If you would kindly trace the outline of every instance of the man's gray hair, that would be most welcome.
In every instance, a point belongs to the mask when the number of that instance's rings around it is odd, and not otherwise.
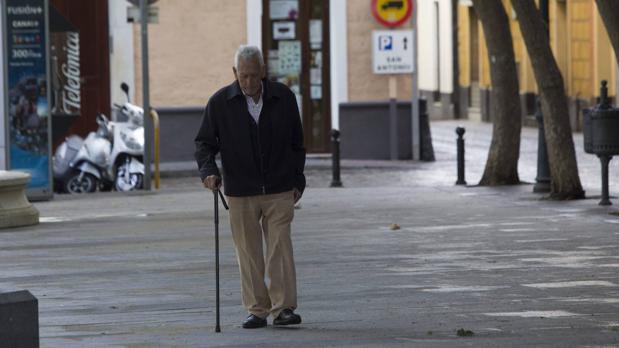
[[[241,45],[236,52],[234,60],[234,65],[237,70],[238,68],[239,62],[242,58],[242,60],[256,60],[259,62],[260,66],[264,66],[264,61],[261,50],[255,46],[245,45]]]

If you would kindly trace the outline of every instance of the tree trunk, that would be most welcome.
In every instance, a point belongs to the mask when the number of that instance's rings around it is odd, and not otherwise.
[[[532,62],[533,69],[537,84],[540,90],[541,100],[551,179],[551,186],[550,199],[575,199],[584,198],[584,193],[579,178],[571,127],[569,121],[568,104],[565,92],[563,79],[550,47],[547,27],[542,20],[541,16],[533,0],[512,0],[512,5],[517,15],[519,24],[526,47]]]
[[[614,50],[618,66],[619,64],[619,1],[613,0],[596,0],[597,7],[604,24]]]
[[[488,49],[492,88],[491,92],[493,119],[493,128],[492,139],[484,172],[479,185],[511,185],[520,183],[517,169],[520,149],[521,119],[521,108],[519,98],[518,80],[511,35],[508,18],[501,0],[473,0],[475,10],[482,24]]]

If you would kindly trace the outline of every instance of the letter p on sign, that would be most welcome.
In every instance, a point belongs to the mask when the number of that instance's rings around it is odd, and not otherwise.
[[[378,37],[379,43],[378,41],[379,50],[382,51],[387,51],[392,50],[393,46],[393,41],[392,36],[388,35],[382,35]]]

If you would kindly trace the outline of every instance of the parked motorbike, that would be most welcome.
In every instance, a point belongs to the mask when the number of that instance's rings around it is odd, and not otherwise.
[[[123,118],[123,121],[110,121],[104,114],[99,114],[96,119],[98,126],[97,132],[90,132],[85,140],[76,135],[69,136],[58,148],[55,154],[53,168],[56,186],[60,192],[75,193],[95,192],[97,188],[102,191],[114,189],[118,191],[129,191],[142,188],[144,172],[143,156],[144,144],[143,109],[131,103],[128,92],[128,87],[124,82],[121,86],[127,97],[127,102],[122,105],[114,104],[117,119]]]

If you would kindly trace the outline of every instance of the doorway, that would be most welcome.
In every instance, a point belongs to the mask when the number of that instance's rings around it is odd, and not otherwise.
[[[263,49],[268,79],[284,83],[296,94],[303,123],[305,146],[308,152],[315,153],[330,152],[331,104],[330,98],[329,0],[263,0]]]

